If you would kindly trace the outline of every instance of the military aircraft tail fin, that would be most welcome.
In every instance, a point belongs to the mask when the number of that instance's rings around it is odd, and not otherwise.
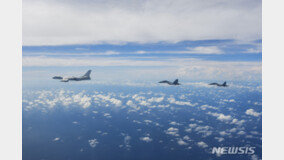
[[[177,79],[172,83],[174,84],[178,84],[178,79]]]
[[[85,76],[90,77],[91,71],[92,70],[88,70],[84,75]]]
[[[223,84],[223,86],[226,86],[226,80]]]

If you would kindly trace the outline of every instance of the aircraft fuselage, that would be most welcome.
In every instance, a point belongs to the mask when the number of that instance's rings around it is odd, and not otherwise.
[[[91,70],[88,70],[87,73],[86,72],[83,76],[75,77],[76,76],[69,77],[55,76],[54,75],[53,79],[61,79],[61,82],[75,81],[90,80],[91,78],[90,79]]]

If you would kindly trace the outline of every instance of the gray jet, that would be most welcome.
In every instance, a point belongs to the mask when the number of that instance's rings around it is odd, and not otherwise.
[[[228,87],[228,86],[225,81],[223,84],[215,83],[211,83],[208,85],[215,85],[219,87]]]
[[[77,77],[71,76],[73,77],[66,77],[58,76],[54,76],[53,79],[60,79],[62,83],[63,82],[68,82],[69,80],[76,81],[86,80],[90,80],[91,78],[90,79],[91,70],[88,70],[83,76]]]
[[[158,82],[161,83],[166,83],[170,85],[180,85],[180,83],[178,83],[178,79],[177,79],[173,82],[168,81],[166,80]]]

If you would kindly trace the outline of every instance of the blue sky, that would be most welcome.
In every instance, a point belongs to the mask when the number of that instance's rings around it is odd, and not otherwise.
[[[104,73],[104,69],[112,73],[116,72],[111,79],[120,77],[135,80],[137,76],[141,75],[145,78],[151,79],[157,75],[163,79],[179,77],[185,80],[238,80],[261,81],[261,76],[262,53],[261,48],[262,39],[261,12],[261,0],[234,0],[230,1],[222,0],[213,0],[198,1],[188,0],[142,1],[138,0],[134,1],[126,0],[119,2],[112,0],[101,1],[97,0],[91,1],[87,0],[81,1],[77,0],[67,1],[43,0],[39,1],[31,0],[24,0],[23,5],[23,68],[33,68],[35,73],[46,67],[58,67],[58,72],[68,70],[78,71],[83,68],[102,69],[97,72]],[[31,70],[27,69],[31,73],[27,75],[32,75]],[[119,75],[128,75],[124,77]]]
[[[207,40],[205,41],[184,41],[176,43],[159,42],[155,43],[145,44],[134,43],[130,43],[118,45],[111,44],[83,45],[72,45],[50,46],[23,46],[23,56],[47,56],[51,57],[78,56],[89,56],[112,57],[135,57],[139,58],[156,57],[166,58],[171,57],[185,57],[198,58],[210,60],[229,61],[261,61],[261,39],[250,43],[244,44],[239,44],[232,40]]]
[[[70,45],[48,46],[23,46],[23,67],[31,67],[37,70],[42,70],[42,67],[57,67],[58,73],[50,73],[50,75],[63,73],[71,75],[73,71],[75,74],[80,74],[89,68],[93,69],[99,77],[105,77],[107,72],[113,73],[112,76],[108,76],[108,80],[114,79],[123,81],[123,79],[132,80],[137,80],[137,78],[151,80],[158,80],[160,76],[163,79],[172,79],[179,78],[185,80],[220,80],[261,81],[261,63],[262,59],[261,44],[261,40],[257,40],[249,43],[243,43],[233,40],[209,40],[205,41],[186,41],[175,43],[162,42],[145,44],[137,43],[115,44]],[[59,72],[60,67],[66,67]]]

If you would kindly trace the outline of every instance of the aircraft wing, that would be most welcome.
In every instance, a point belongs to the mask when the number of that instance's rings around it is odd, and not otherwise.
[[[165,83],[170,84],[172,83],[166,80],[158,82],[161,83]]]
[[[63,79],[63,77],[61,76],[55,76],[51,78],[55,79]]]

